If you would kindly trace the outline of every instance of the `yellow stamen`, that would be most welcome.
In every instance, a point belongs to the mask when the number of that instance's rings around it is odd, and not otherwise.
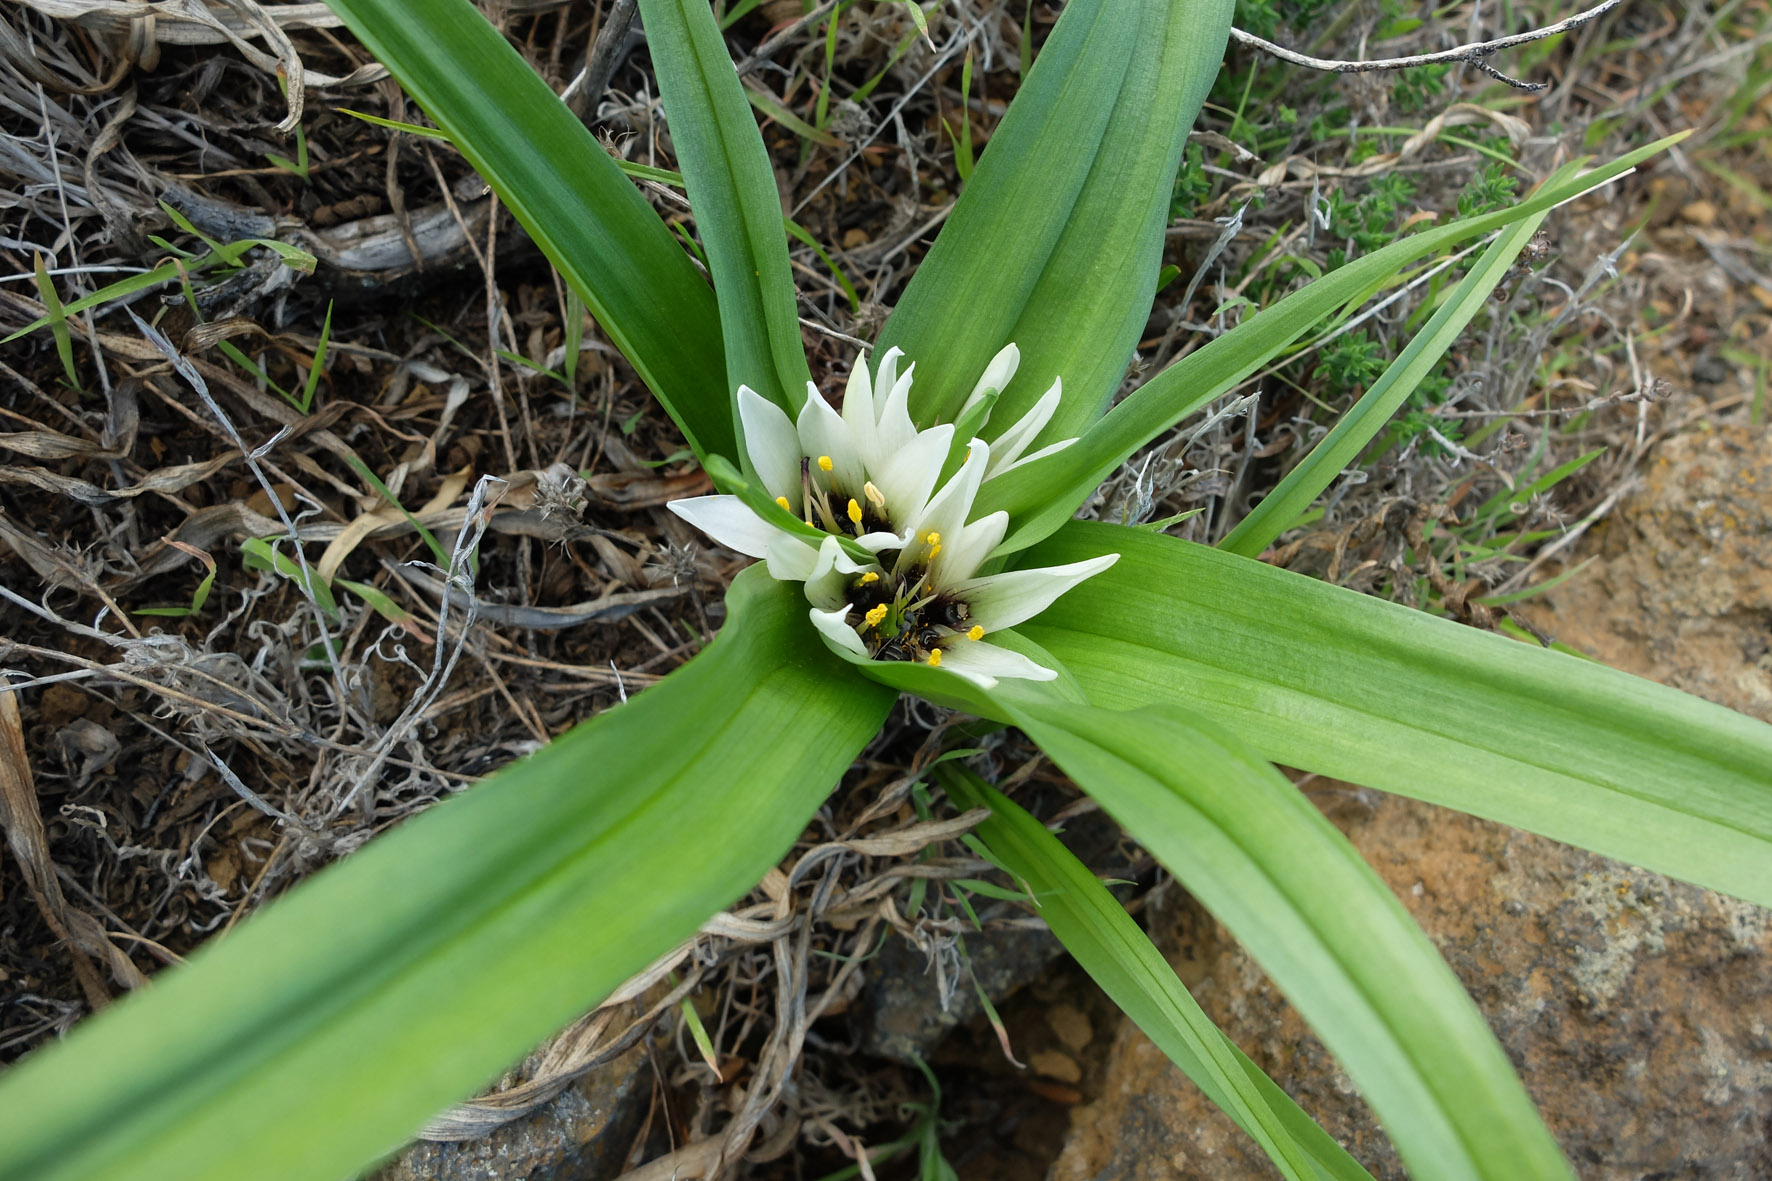
[[[852,498],[848,501],[847,510],[847,515],[851,522],[858,525],[862,522],[863,512],[858,502]]]
[[[980,625],[975,625],[969,629],[967,635],[970,640],[977,641],[981,639],[985,633],[985,629]]]
[[[940,668],[942,653],[940,649],[935,649],[930,652],[927,664],[931,667]]]
[[[880,604],[866,612],[864,618],[867,625],[871,628],[878,628],[888,614],[888,607],[884,604]]]
[[[879,580],[879,574],[875,572],[870,571],[863,574],[859,580],[860,585],[867,585]]]
[[[941,551],[942,547],[938,544],[935,544],[930,547],[928,555],[929,559],[933,560]]]
[[[817,464],[820,470],[825,472],[829,472],[833,470],[834,465],[830,456],[826,455],[822,455],[817,458]]]
[[[777,497],[775,501],[784,511],[791,511],[790,503],[784,495],[783,497]]]
[[[883,509],[885,505],[885,498],[876,485],[869,481],[864,484],[864,493],[867,499],[878,509]]]
[[[941,542],[941,535],[937,532],[931,531],[925,535],[925,543],[933,547],[939,546]]]

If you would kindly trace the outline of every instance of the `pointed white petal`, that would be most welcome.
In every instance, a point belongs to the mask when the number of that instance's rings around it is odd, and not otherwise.
[[[813,384],[808,382],[808,399],[800,412],[797,424],[798,435],[805,454],[816,464],[820,456],[829,456],[833,463],[832,477],[839,488],[859,490],[866,479],[864,464],[848,425],[829,405]]]
[[[800,440],[792,421],[783,409],[742,384],[738,391],[738,406],[744,434],[744,445],[754,468],[772,498],[785,497],[793,504],[800,504]]]
[[[875,379],[872,387],[876,395],[876,413],[877,415],[886,398],[898,379],[898,361],[904,355],[901,349],[894,347],[879,355]]]
[[[947,588],[968,603],[972,622],[985,628],[987,632],[1014,626],[1042,611],[1067,590],[1114,564],[1119,555],[1111,554],[1067,565],[1018,571],[967,580]]]
[[[878,458],[875,442],[876,428],[876,410],[872,384],[868,374],[867,356],[863,352],[854,362],[847,383],[841,414],[843,420],[849,427],[851,439],[856,443],[864,464],[871,473]]]
[[[931,564],[931,582],[937,586],[947,586],[946,573],[951,564],[951,545],[960,541],[963,529],[990,458],[990,447],[981,440],[975,439],[970,442],[967,459],[929,503],[928,507],[913,527],[913,544],[904,551],[898,566],[901,573],[926,555],[926,538],[931,531],[940,535],[942,548]]]
[[[887,518],[894,523],[907,524],[920,518],[925,510],[951,448],[954,430],[952,424],[944,424],[916,434],[908,444],[889,454],[882,465],[871,469],[873,480],[885,500]]]
[[[1020,420],[999,435],[993,443],[993,462],[986,478],[999,474],[1015,462],[1051,420],[1062,400],[1062,380],[1056,378],[1052,386]]]
[[[765,559],[770,575],[780,581],[804,581],[812,575],[819,552],[810,544],[801,538],[778,530],[766,547]]]
[[[773,539],[791,536],[762,520],[736,496],[716,495],[676,500],[666,505],[671,511],[727,548],[754,558],[765,557]]]
[[[992,359],[963,406],[958,417],[963,418],[991,389],[1001,393],[1013,378],[1018,368],[1020,356],[1018,347],[1012,342],[999,351]]]
[[[846,620],[850,607],[845,604],[831,610],[813,608],[809,613],[812,623],[826,642],[841,654],[848,654],[868,659],[869,653],[856,631]]]
[[[1011,463],[1000,466],[993,464],[994,470],[987,475],[987,479],[1001,476],[1010,471],[1057,453],[1077,442],[1077,438],[1073,437],[1055,443],[1023,456]]]
[[[944,544],[944,553],[938,557],[943,575],[947,581],[938,586],[970,578],[1002,541],[1005,534],[1009,517],[1007,512],[998,511],[976,521],[966,524],[950,550]]]
[[[908,410],[908,400],[915,369],[914,362],[888,386],[882,381],[876,384],[877,437],[880,457],[887,457],[911,443],[918,432]]]
[[[994,687],[1000,677],[1044,681],[1057,679],[1056,672],[1038,664],[1024,655],[983,640],[974,641],[960,637],[948,643],[942,650],[941,668],[968,678],[986,689]]]

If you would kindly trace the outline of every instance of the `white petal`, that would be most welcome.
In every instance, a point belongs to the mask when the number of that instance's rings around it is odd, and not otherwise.
[[[1056,412],[1062,399],[1062,380],[1056,378],[1052,386],[1020,420],[999,435],[993,443],[993,462],[986,478],[999,474],[1015,462],[1050,421]]]
[[[851,439],[856,444],[865,468],[871,473],[877,461],[875,402],[865,353],[858,356],[852,367],[847,383],[841,414],[843,421],[848,425]]]
[[[876,554],[889,550],[903,549],[909,544],[912,535],[908,527],[901,535],[886,531],[872,532],[860,535],[855,541],[871,553]]]
[[[859,492],[866,479],[863,461],[848,425],[829,405],[813,384],[808,381],[808,398],[799,415],[797,423],[798,435],[805,454],[812,458],[815,465],[820,456],[829,456],[833,463],[832,475],[838,487]]]
[[[952,424],[944,424],[915,435],[909,444],[888,455],[882,465],[870,469],[875,483],[885,500],[888,519],[896,523],[906,524],[916,521],[924,512],[951,448],[954,430]]]
[[[875,408],[877,415],[886,397],[898,379],[897,367],[899,359],[904,355],[901,349],[894,347],[879,356],[873,388],[877,395]]]
[[[913,544],[904,551],[899,563],[900,573],[927,553],[923,542],[931,531],[942,537],[942,548],[931,565],[931,582],[938,587],[948,585],[944,577],[951,564],[950,545],[958,542],[990,458],[990,447],[981,440],[973,439],[969,445],[968,458],[935,496],[913,527],[914,533]]]
[[[738,407],[744,434],[744,445],[758,476],[772,498],[785,497],[793,504],[800,504],[801,472],[800,440],[792,421],[783,409],[742,384],[738,391]]]
[[[1119,555],[1112,554],[1066,565],[1017,571],[968,580],[947,588],[969,603],[971,622],[985,628],[987,632],[1014,626],[1042,611],[1058,597],[1079,583],[1114,564]]]
[[[908,400],[915,368],[914,362],[887,387],[883,379],[876,383],[877,438],[880,458],[888,457],[912,442],[918,432],[908,411]]]
[[[803,577],[806,597],[812,605],[829,610],[844,604],[849,578],[867,568],[849,557],[836,537],[827,535],[820,547],[808,573]]]
[[[950,551],[944,543],[944,553],[938,557],[938,561],[945,560],[941,570],[948,583],[971,577],[1002,541],[1005,534],[1009,517],[1006,511],[998,511],[964,526]]]
[[[1077,442],[1077,438],[1073,437],[1052,444],[1030,454],[1025,455],[1011,463],[1000,466],[993,464],[994,470],[988,474],[986,478],[995,478],[1015,469],[1057,453]]]
[[[812,609],[809,614],[813,624],[825,641],[841,654],[846,653],[866,659],[870,657],[866,647],[853,627],[846,622],[850,607],[845,604],[833,610]]]
[[[667,506],[671,511],[727,548],[754,558],[765,557],[773,539],[791,536],[760,518],[736,496],[716,495],[670,501]]]
[[[767,545],[765,559],[770,575],[780,581],[805,581],[812,575],[818,556],[818,550],[801,538],[779,530]]]
[[[1019,348],[1012,342],[999,351],[992,359],[963,406],[958,418],[963,418],[991,389],[1001,393],[1013,378],[1019,366]]]
[[[1024,655],[988,642],[958,638],[942,648],[941,669],[959,674],[987,689],[995,687],[998,677],[1047,681],[1056,679],[1058,673],[1038,664]]]

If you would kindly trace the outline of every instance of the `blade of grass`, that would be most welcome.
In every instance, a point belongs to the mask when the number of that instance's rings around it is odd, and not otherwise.
[[[1543,210],[1508,227],[1484,252],[1424,327],[1325,436],[1219,544],[1225,551],[1252,557],[1262,552],[1316,500],[1340,475],[1401,408],[1423,378],[1430,374],[1508,273],[1549,212]],[[1547,180],[1547,185],[1557,185],[1578,167],[1572,162]]]
[[[949,763],[933,769],[935,777],[959,808],[989,807],[993,815],[977,830],[996,857],[1032,890],[1040,916],[1072,956],[1147,1036],[1262,1148],[1287,1178],[1370,1181],[1370,1176],[1212,1023],[1149,939],[1107,889],[1041,823],[969,771]]]
[[[755,567],[733,582],[728,625],[708,649],[663,681],[329,867],[159,979],[0,1076],[0,1177],[8,1181],[130,1181],[167,1176],[189,1181],[296,1181],[352,1175],[413,1133],[425,1118],[484,1083],[749,889],[784,852],[891,708],[894,695],[854,678],[806,635],[804,598]]]
[[[1213,549],[1118,526],[1074,522],[1028,554],[1030,565],[1060,564],[1110,552],[1122,555],[1114,566],[1072,590],[1020,630],[1063,662],[1097,705],[1119,708],[1166,702],[1188,708],[1274,761],[1457,809],[1577,845],[1752,901],[1772,906],[1772,726],[1598,664],[1492,635]]]
[[[719,315],[713,293],[657,215],[591,134],[468,0],[432,0],[417,6],[393,0],[333,0],[332,7],[500,196],[672,416],[698,453],[734,453],[736,436]]]

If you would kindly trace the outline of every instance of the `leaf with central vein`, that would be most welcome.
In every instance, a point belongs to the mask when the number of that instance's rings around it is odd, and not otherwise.
[[[999,431],[1015,423],[1057,378],[1062,378],[1065,397],[1035,445],[1078,437],[1106,411],[1149,318],[1160,270],[1174,180],[1189,131],[1219,70],[1231,22],[1232,0],[1176,0],[1145,5],[1143,25],[1101,146],[1067,224],[1008,339],[1021,350],[1020,370],[993,412],[992,425]]]
[[[932,771],[958,808],[990,807],[992,815],[975,830],[1002,864],[1031,890],[1041,916],[1066,949],[1131,1020],[1216,1104],[1259,1144],[1286,1177],[1346,1181],[1372,1181],[1369,1175],[1211,1022],[1152,943],[1109,891],[1039,821],[970,772],[946,762]]]
[[[1423,932],[1346,839],[1274,768],[1215,736],[1173,706],[1124,712],[1098,708],[1011,705],[1018,726],[1143,845],[1236,936],[1345,1067],[1415,1175],[1444,1181],[1573,1178],[1566,1163],[1477,1009]]]
[[[1140,447],[1237,385],[1337,308],[1368,293],[1407,264],[1454,243],[1505,226],[1574,197],[1626,171],[1689,134],[1681,132],[1558,185],[1546,185],[1516,208],[1423,231],[1347,264],[1261,312],[1165,369],[1112,409],[1069,448],[991,480],[981,489],[975,509],[980,515],[999,510],[1008,511],[1015,523],[998,553],[1009,554],[1033,544],[1062,526],[1114,470]]]
[[[796,414],[804,403],[809,372],[801,339],[779,195],[767,151],[714,16],[705,0],[640,0],[640,10],[675,150],[713,278],[726,350],[726,390],[735,398],[738,385],[745,384]]]
[[[718,313],[713,293],[661,220],[592,135],[467,0],[428,0],[420,5],[391,0],[330,0],[330,5],[445,133],[511,210],[672,416],[698,454],[735,452],[735,434]]]
[[[1442,805],[1552,837],[1767,906],[1772,904],[1772,727],[1693,697],[1596,664],[1473,629],[1202,546],[1119,526],[1074,522],[1028,553],[1029,563],[1047,566],[1116,551],[1122,557],[1019,629],[1064,662],[1096,705],[1121,708],[1170,701],[1198,713],[1273,761]]]
[[[918,365],[910,409],[919,422],[930,422],[944,410],[950,418],[994,354],[1007,341],[1066,225],[1093,163],[1137,43],[1143,9],[1159,0],[1073,0],[1065,10],[987,147],[951,217],[910,282],[878,341],[878,353],[897,345]]]
[[[732,584],[729,624],[705,652],[662,682],[317,875],[193,959],[0,1077],[0,1177],[8,1181],[169,1178],[233,1181],[345,1176],[395,1147],[438,1109],[472,1091],[740,896],[777,861],[888,712],[895,695],[857,677],[812,638],[803,597],[753,567]]]
[[[1540,212],[1510,227],[1490,245],[1422,330],[1413,337],[1403,351],[1313,449],[1219,544],[1224,551],[1254,558],[1283,533],[1350,464],[1399,409],[1487,301],[1548,214]],[[1554,186],[1562,177],[1561,171],[1546,182]]]

